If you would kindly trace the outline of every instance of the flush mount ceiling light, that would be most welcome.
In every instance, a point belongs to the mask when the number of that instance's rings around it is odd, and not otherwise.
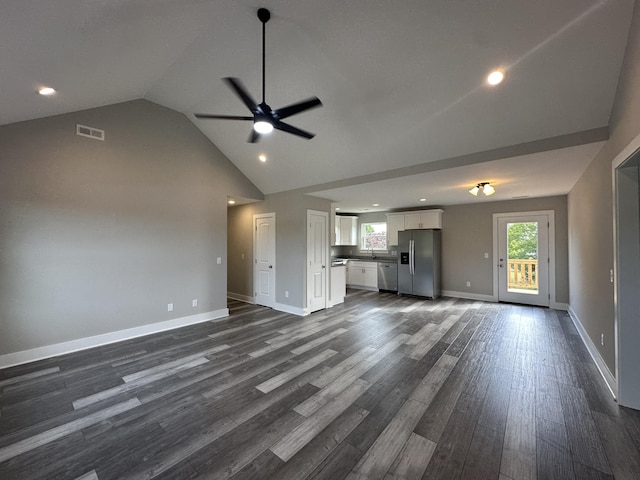
[[[38,91],[39,94],[45,96],[50,96],[56,93],[56,91],[54,88],[44,86],[46,87],[41,87]]]
[[[492,86],[495,86],[501,83],[504,79],[505,75],[504,71],[500,70],[494,70],[488,75],[487,80],[488,84]]]
[[[262,162],[266,162],[267,158],[266,155],[262,154],[261,153],[258,157],[258,159]]]
[[[477,196],[479,191],[481,191],[487,196],[491,195],[495,193],[495,189],[491,186],[489,182],[480,182],[475,186],[471,189],[469,191],[472,195]]]

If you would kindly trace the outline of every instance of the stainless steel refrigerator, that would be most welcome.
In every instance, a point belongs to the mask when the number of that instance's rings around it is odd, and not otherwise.
[[[427,297],[434,299],[441,295],[441,273],[440,269],[441,261],[441,230],[426,229],[428,230],[407,230],[398,232],[398,293],[403,294]]]

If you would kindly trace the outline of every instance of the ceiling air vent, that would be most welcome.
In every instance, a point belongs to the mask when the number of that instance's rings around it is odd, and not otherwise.
[[[95,128],[78,124],[76,126],[76,133],[77,135],[104,141],[105,135],[105,131]]]

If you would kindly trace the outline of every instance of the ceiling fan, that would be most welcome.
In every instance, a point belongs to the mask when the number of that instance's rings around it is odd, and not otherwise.
[[[265,26],[270,17],[270,11],[264,8],[259,8],[257,14],[258,18],[262,23],[262,102],[258,105],[242,84],[239,79],[231,77],[222,78],[251,112],[252,116],[217,115],[196,113],[195,117],[203,119],[248,120],[252,120],[254,124],[248,142],[255,143],[260,139],[260,135],[268,134],[275,129],[309,139],[313,138],[315,134],[300,129],[282,121],[285,118],[322,105],[321,101],[315,97],[281,108],[273,110],[265,101]]]

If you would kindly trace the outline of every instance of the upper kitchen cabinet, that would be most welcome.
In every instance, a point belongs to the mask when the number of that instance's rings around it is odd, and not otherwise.
[[[414,229],[442,229],[442,209],[434,209],[430,210],[405,212],[396,212],[387,214],[387,241],[388,245],[398,245],[398,231]]]
[[[404,214],[399,213],[397,214],[387,214],[387,245],[398,245],[398,231],[402,231],[405,230],[405,218]]]
[[[357,245],[357,234],[358,216],[349,216],[337,215],[335,218],[335,245],[339,246],[344,245],[353,246]]]

